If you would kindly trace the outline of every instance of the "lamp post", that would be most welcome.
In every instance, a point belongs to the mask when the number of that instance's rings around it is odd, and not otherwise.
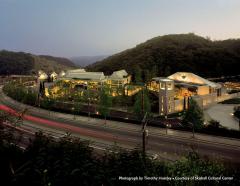
[[[73,119],[75,120],[76,119],[75,112],[75,103],[73,103],[72,112],[73,110]]]

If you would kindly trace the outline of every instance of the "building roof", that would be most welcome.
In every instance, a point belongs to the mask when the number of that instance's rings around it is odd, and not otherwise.
[[[63,77],[66,73],[63,71],[62,70],[59,74],[60,77]]]
[[[187,72],[177,72],[169,76],[168,77],[168,78],[176,81],[187,83],[203,85],[208,85],[209,87],[216,88],[221,88],[221,85],[217,83],[215,83],[206,79],[203,78],[195,74]]]
[[[128,77],[128,72],[127,74],[126,70],[121,70],[117,71],[114,71],[111,76],[108,77],[113,80],[117,80],[125,78],[127,75]]]
[[[40,70],[38,71],[38,75],[45,74],[46,74],[44,71]]]
[[[151,78],[155,81],[167,82],[171,82],[174,80],[164,77],[154,77],[156,78]]]
[[[102,73],[104,72],[87,72],[83,69],[77,69],[75,70],[68,70],[64,76],[63,78],[71,79],[88,80],[104,80],[105,78],[104,74]]]
[[[44,80],[48,78],[48,75],[46,73],[42,73],[37,77],[41,80]]]
[[[59,75],[55,72],[52,72],[51,75],[52,76],[56,76]]]
[[[67,70],[66,73],[75,73],[86,72],[86,70],[84,69],[74,69],[72,70]]]

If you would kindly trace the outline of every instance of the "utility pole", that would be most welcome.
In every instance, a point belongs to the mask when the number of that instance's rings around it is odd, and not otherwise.
[[[141,107],[142,117],[144,114],[144,90],[142,88],[141,97]]]
[[[164,91],[165,95],[164,94],[165,98],[165,112],[164,110],[165,119],[167,119],[168,111],[168,102],[167,89],[167,84],[165,81],[165,93]]]
[[[142,123],[142,150],[144,162],[145,163],[146,148],[146,133],[147,119],[146,120],[147,116],[147,112],[146,112],[143,118]]]
[[[190,125],[192,125],[192,138],[195,138],[195,134],[194,125],[192,122],[189,122]]]
[[[87,86],[88,98],[88,122],[90,119],[90,101],[89,90]]]
[[[167,122],[168,109],[169,105],[168,100],[167,91],[168,87],[167,86],[167,82],[165,82],[165,93],[164,91],[165,95],[164,94],[165,98],[165,109],[164,113],[166,121],[166,135],[168,132],[168,120]]]

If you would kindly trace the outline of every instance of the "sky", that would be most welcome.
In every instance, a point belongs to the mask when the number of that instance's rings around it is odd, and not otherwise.
[[[0,0],[0,50],[5,49],[7,50],[28,52],[36,54],[42,54],[66,57],[103,55],[110,55],[134,47],[138,44],[157,36],[168,34],[193,33],[216,40],[221,40],[231,38],[240,38],[240,0]]]

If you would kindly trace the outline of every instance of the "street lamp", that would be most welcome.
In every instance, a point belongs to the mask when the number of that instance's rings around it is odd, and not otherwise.
[[[76,119],[75,112],[75,108],[73,107],[72,106],[73,116],[74,121]]]

